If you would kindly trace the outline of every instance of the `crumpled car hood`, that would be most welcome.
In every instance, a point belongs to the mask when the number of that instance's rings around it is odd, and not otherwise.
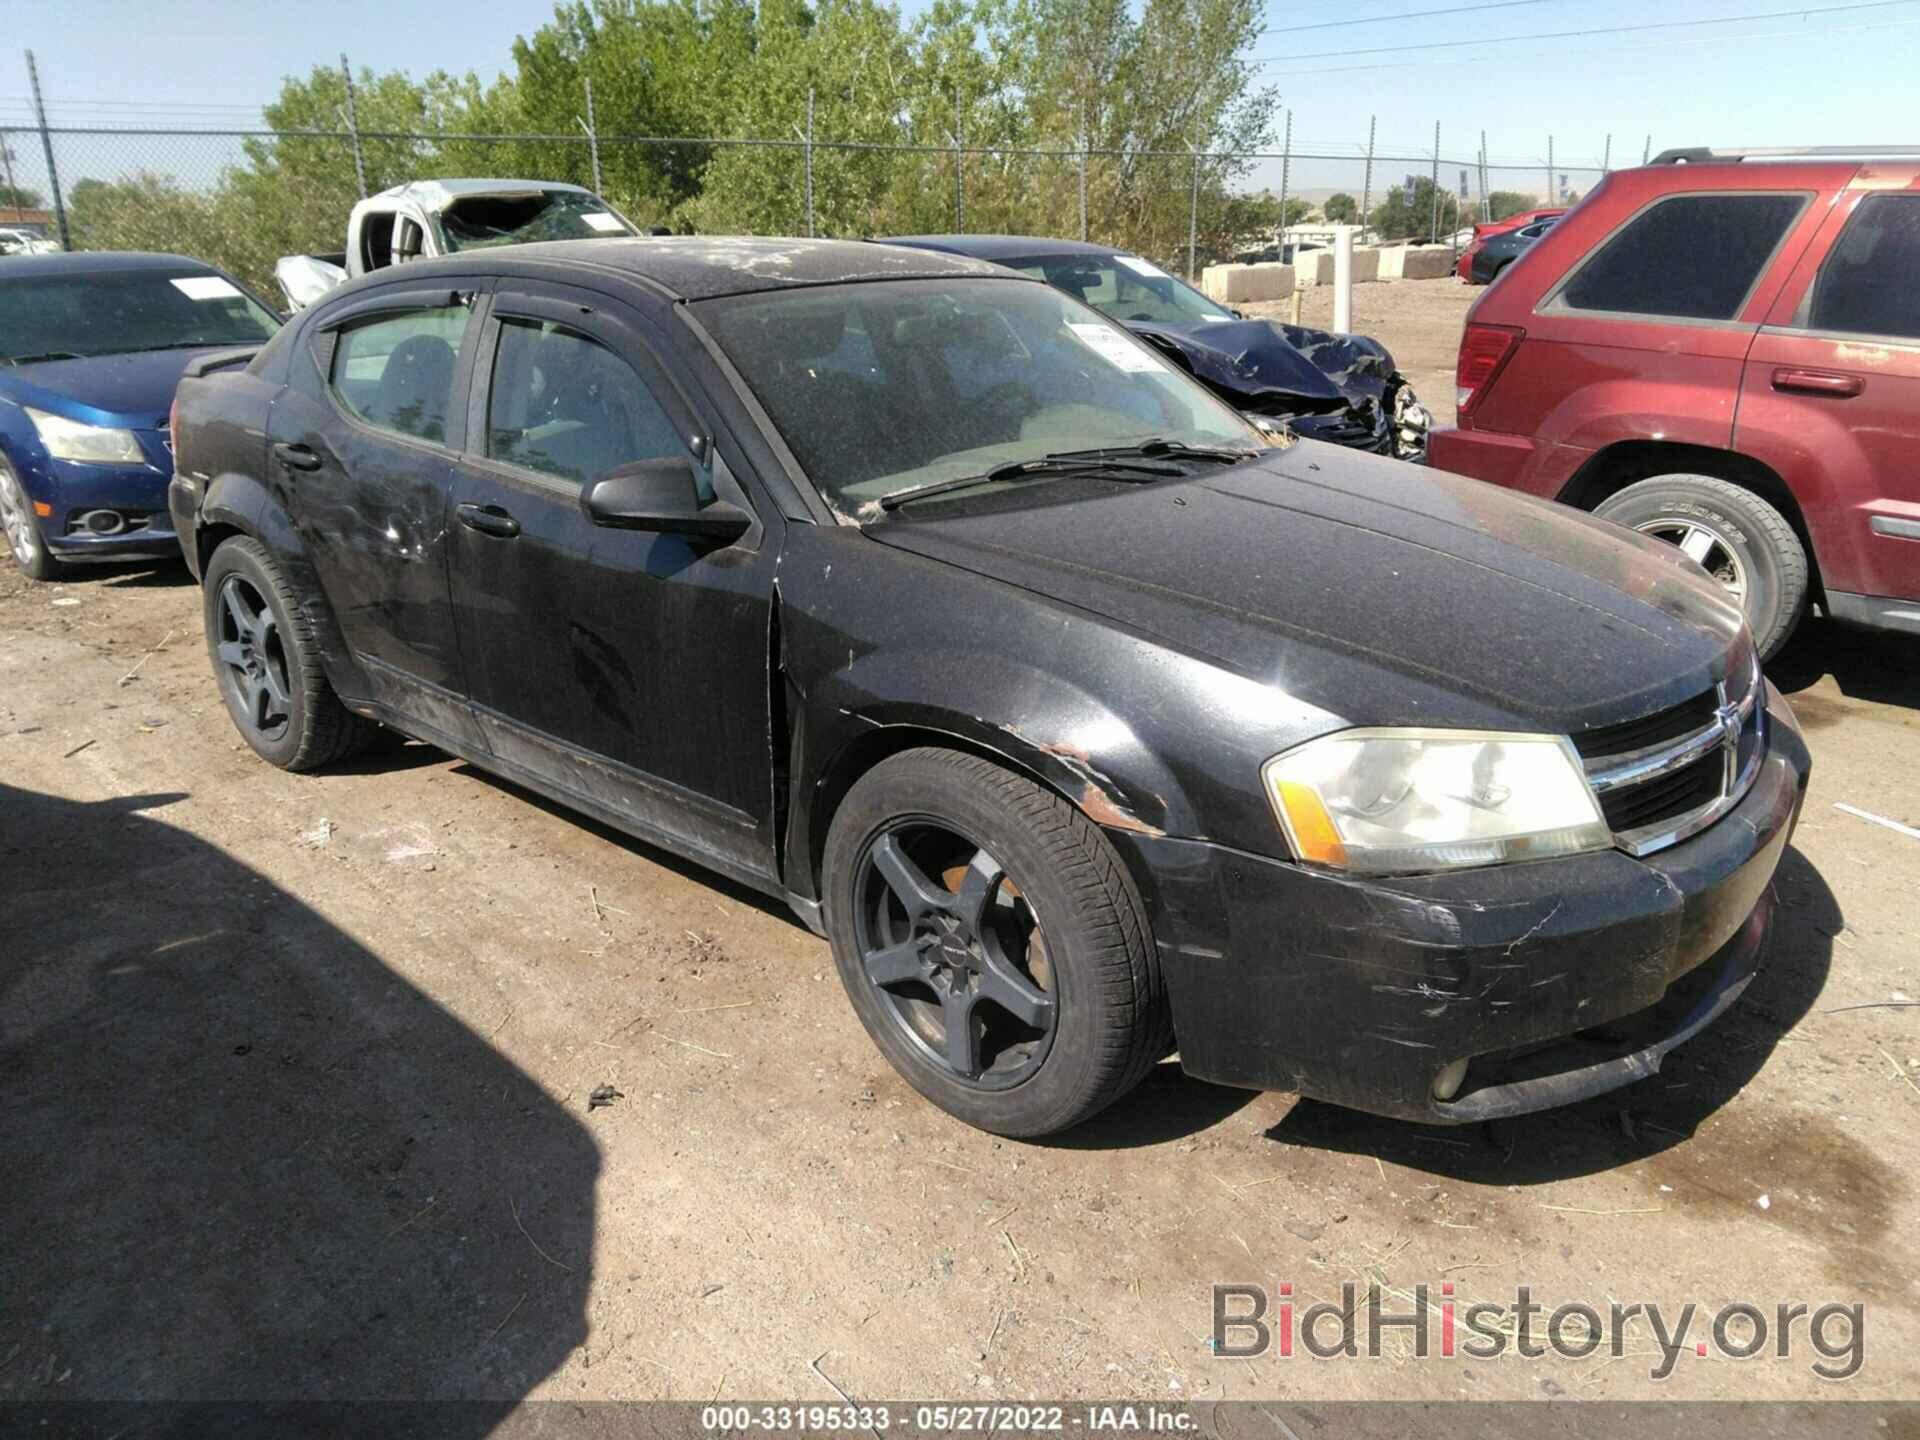
[[[1147,341],[1179,354],[1200,380],[1234,398],[1244,408],[1257,408],[1271,402],[1317,411],[1345,402],[1380,401],[1395,371],[1394,359],[1382,344],[1368,337],[1344,335],[1266,320],[1236,320],[1179,326],[1132,321],[1128,327]]]
[[[1297,446],[1252,463],[1141,486],[1068,480],[900,514],[866,529],[870,538],[1065,602],[1363,723],[1455,723],[1496,720],[1561,733],[1647,713],[1696,695],[1717,680],[1743,619],[1721,590],[1673,548],[1575,512],[1466,479],[1328,447]],[[1420,684],[1386,687],[1397,694],[1428,692],[1430,714],[1377,714],[1367,670],[1385,669]]]

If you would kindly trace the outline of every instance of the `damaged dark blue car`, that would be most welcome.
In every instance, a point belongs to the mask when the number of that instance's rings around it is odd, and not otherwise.
[[[1264,319],[1250,319],[1218,303],[1141,257],[1106,246],[1025,236],[937,235],[893,238],[888,243],[967,256],[1000,264],[1051,284],[1131,329],[1235,408],[1258,422],[1280,422],[1301,436],[1413,462],[1425,462],[1431,418],[1385,346],[1371,337],[1341,334]]]

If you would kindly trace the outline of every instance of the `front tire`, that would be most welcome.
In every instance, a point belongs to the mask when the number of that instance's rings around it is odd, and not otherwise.
[[[44,582],[57,580],[65,576],[68,568],[51,554],[40,531],[30,500],[15,471],[4,457],[0,457],[0,530],[4,530],[7,546],[22,571],[31,579]]]
[[[335,694],[323,668],[311,624],[290,582],[269,550],[252,537],[234,537],[220,544],[208,561],[201,583],[207,646],[222,697],[237,728],[254,751],[270,763],[290,771],[311,770],[342,760],[364,748],[378,727],[347,710]]]
[[[1093,822],[1053,793],[978,756],[930,748],[906,751],[882,762],[856,782],[833,817],[823,862],[827,925],[842,982],[867,1032],[893,1065],[922,1095],[966,1123],[999,1135],[1026,1138],[1052,1134],[1084,1121],[1126,1095],[1169,1048],[1170,1023],[1144,908],[1118,855]]]
[[[1730,482],[1705,475],[1675,474],[1650,478],[1626,487],[1597,506],[1595,514],[1676,545],[1715,577],[1744,610],[1762,659],[1770,658],[1787,642],[1805,611],[1811,583],[1807,552],[1784,514],[1758,495]]]

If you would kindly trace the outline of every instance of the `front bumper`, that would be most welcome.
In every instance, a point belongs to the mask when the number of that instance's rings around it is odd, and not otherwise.
[[[168,474],[157,468],[156,455],[166,455],[162,443],[149,432],[135,432],[149,456],[145,465],[93,465],[53,459],[42,454],[17,455],[15,462],[24,487],[35,506],[40,535],[50,553],[62,561],[173,558],[180,553],[167,501]],[[100,511],[116,512],[126,525],[118,533],[98,534],[84,527],[81,517]],[[42,505],[51,513],[38,513]]]
[[[1631,1083],[1657,1070],[1664,1054],[1723,1013],[1758,969],[1770,925],[1772,880],[1798,815],[1811,763],[1790,710],[1769,685],[1769,753],[1751,790],[1734,810],[1696,837],[1643,860],[1616,851],[1448,874],[1372,880],[1336,875],[1196,841],[1113,832],[1152,900],[1155,937],[1170,994],[1183,1068],[1200,1079],[1250,1088],[1288,1090],[1379,1114],[1436,1123],[1463,1123],[1548,1108]],[[1462,1057],[1471,1059],[1463,1089],[1447,1103],[1432,1098],[1438,1072]]]

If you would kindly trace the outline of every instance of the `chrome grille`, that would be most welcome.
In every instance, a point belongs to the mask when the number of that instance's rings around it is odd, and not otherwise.
[[[1661,850],[1705,829],[1743,798],[1757,774],[1765,752],[1764,688],[1758,658],[1749,649],[1714,689],[1668,711],[1572,737],[1616,845],[1639,857]]]

